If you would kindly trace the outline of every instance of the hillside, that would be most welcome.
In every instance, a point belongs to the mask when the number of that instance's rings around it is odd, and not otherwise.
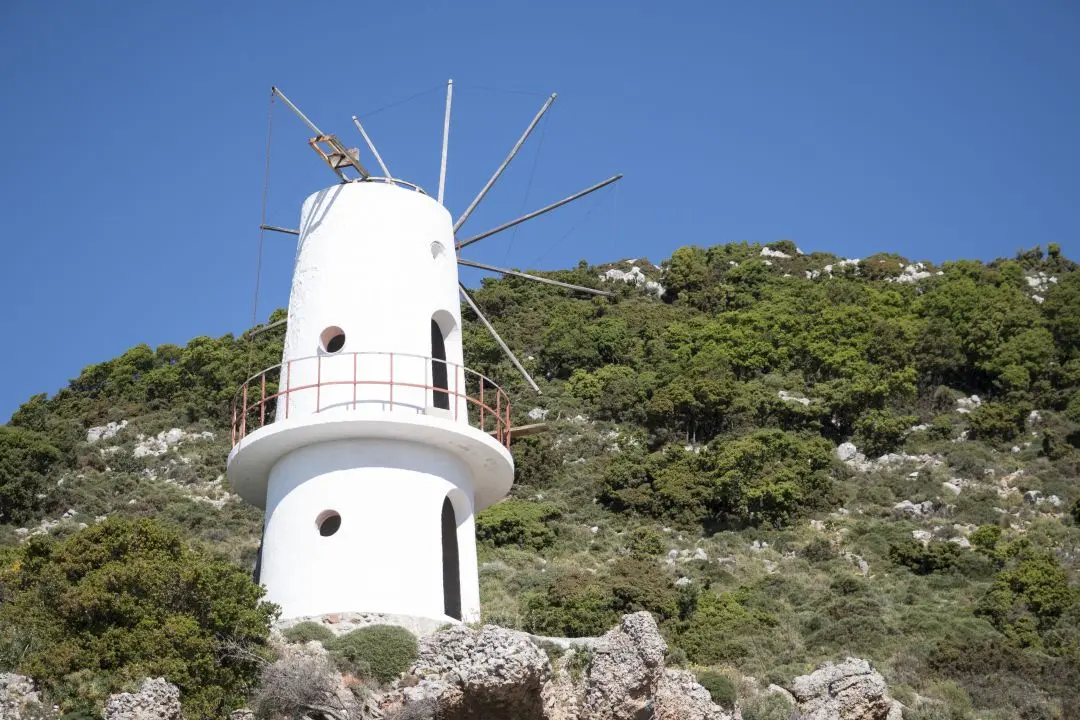
[[[892,255],[847,260],[824,253],[803,254],[787,242],[682,248],[659,266],[643,259],[549,273],[559,280],[617,290],[617,298],[580,298],[551,287],[514,279],[484,281],[476,300],[543,387],[541,396],[530,391],[486,332],[465,312],[465,361],[510,391],[515,425],[547,420],[550,432],[514,442],[517,475],[511,497],[478,517],[484,620],[542,635],[596,636],[633,610],[651,611],[674,650],[669,661],[782,683],[824,661],[854,655],[874,661],[899,699],[919,718],[1068,718],[1080,705],[1080,268],[1052,244],[987,264],[962,260],[937,267]],[[0,545],[18,546],[37,533],[67,537],[107,516],[163,518],[246,569],[254,567],[262,515],[229,494],[224,479],[232,396],[242,379],[280,359],[280,331],[137,348],[85,370],[57,395],[31,397],[0,430]],[[0,643],[0,671],[19,662],[16,648]]]

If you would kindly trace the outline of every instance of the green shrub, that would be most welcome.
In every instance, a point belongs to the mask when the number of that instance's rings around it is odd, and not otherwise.
[[[644,527],[635,529],[631,535],[628,547],[631,553],[635,557],[645,559],[659,555],[663,553],[665,545],[663,536],[651,528]]]
[[[105,696],[143,678],[162,676],[179,687],[186,713],[193,717],[219,717],[238,705],[257,681],[275,606],[260,600],[264,592],[243,569],[185,543],[177,532],[153,521],[108,519],[61,542],[42,537],[32,538],[20,551],[16,563],[0,567],[0,587],[5,597],[0,607],[0,639],[15,633],[24,641],[16,669],[38,680],[60,703],[64,711],[99,712]]]
[[[418,640],[411,632],[399,626],[383,625],[373,625],[355,630],[332,640],[327,647],[336,665],[343,671],[374,678],[381,683],[389,683],[406,671],[418,657]]]
[[[973,410],[969,415],[972,439],[980,439],[1004,442],[1014,439],[1023,429],[1024,421],[1022,412],[1017,408],[1000,403],[991,402],[981,405]]]
[[[903,441],[908,429],[917,422],[918,418],[913,416],[897,415],[888,410],[868,410],[855,422],[855,433],[854,440],[868,457],[877,457],[896,449]]]
[[[897,543],[891,544],[889,550],[889,559],[896,564],[906,567],[914,573],[922,575],[945,572],[953,568],[956,564],[962,551],[955,543],[932,540],[925,546],[921,543],[913,539],[906,539]]]
[[[283,635],[287,641],[291,643],[302,644],[312,641],[317,641],[324,645],[333,640],[335,636],[333,632],[323,624],[312,621],[304,621],[283,631]]]
[[[0,426],[0,523],[24,523],[36,518],[47,506],[49,493],[57,486],[55,482],[47,482],[49,475],[60,462],[61,456],[59,449],[52,445],[47,437],[39,433],[17,427]]]
[[[548,522],[560,516],[559,510],[551,505],[529,501],[510,499],[493,506],[479,513],[476,518],[476,532],[478,540],[497,547],[515,545],[523,549],[538,551],[554,543],[555,535]]]
[[[523,625],[527,631],[541,635],[572,637],[596,636],[605,632],[618,621],[619,616],[614,607],[614,600],[609,586],[587,573],[572,570],[561,573],[542,590],[527,593],[523,599],[524,610]]]
[[[759,695],[749,700],[741,706],[743,720],[791,720],[793,708],[789,700],[778,693],[768,693]]]
[[[989,524],[981,526],[969,535],[968,539],[973,546],[981,551],[988,553],[993,553],[1002,534],[1002,530],[1000,526]]]
[[[689,659],[685,651],[676,646],[670,646],[665,658],[665,667],[684,668],[689,665]]]
[[[820,563],[829,561],[836,558],[837,555],[830,541],[824,538],[813,538],[803,550],[801,554],[811,563]]]
[[[582,645],[572,647],[573,651],[567,661],[566,666],[574,683],[579,682],[588,670],[591,665],[594,653],[592,648]]]
[[[697,676],[698,683],[708,690],[713,702],[728,710],[734,709],[737,697],[737,692],[735,684],[727,675],[713,671],[705,671]]]

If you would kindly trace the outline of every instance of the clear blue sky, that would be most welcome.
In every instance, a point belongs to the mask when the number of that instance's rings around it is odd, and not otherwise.
[[[680,245],[793,239],[803,248],[859,257],[883,250],[932,261],[1012,255],[1018,247],[1057,241],[1072,258],[1080,255],[1080,3],[971,0],[896,2],[414,2],[7,2],[0,7],[0,196],[4,237],[0,273],[9,308],[0,349],[0,420],[35,392],[54,392],[87,365],[109,359],[140,342],[156,344],[244,330],[251,322],[269,87],[276,82],[326,131],[359,140],[348,119],[432,88],[428,94],[367,117],[365,123],[395,175],[436,188],[444,80],[457,84],[447,203],[460,212],[501,159],[549,92],[560,94],[547,120],[466,228],[478,231],[619,172],[627,174],[617,191],[598,194],[517,232],[477,244],[467,256],[496,264],[548,268],[637,256],[659,261]],[[269,222],[295,227],[302,198],[333,180],[304,142],[309,133],[279,105],[275,116]],[[293,244],[284,236],[268,234],[259,317],[286,303]]]

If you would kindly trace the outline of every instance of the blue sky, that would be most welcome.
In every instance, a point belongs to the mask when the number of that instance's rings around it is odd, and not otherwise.
[[[463,210],[552,90],[560,98],[514,164],[465,229],[479,231],[621,171],[623,183],[523,228],[472,246],[466,256],[491,263],[544,269],[644,255],[658,262],[680,245],[793,239],[803,248],[857,257],[888,250],[916,259],[993,258],[1054,240],[1074,259],[1080,255],[1080,5],[1070,1],[758,2],[303,2],[6,2],[0,8],[0,201],[5,233],[0,273],[9,305],[0,362],[0,420],[35,392],[55,392],[86,365],[112,358],[137,343],[183,343],[193,336],[243,331],[251,322],[270,84],[277,84],[325,130],[359,142],[348,118],[430,91],[363,119],[394,175],[436,189],[444,83],[451,76],[456,86],[447,198],[451,210]],[[295,227],[302,198],[334,180],[306,145],[308,132],[279,104],[274,117],[269,222]],[[286,236],[267,235],[258,316],[286,303],[293,246]]]

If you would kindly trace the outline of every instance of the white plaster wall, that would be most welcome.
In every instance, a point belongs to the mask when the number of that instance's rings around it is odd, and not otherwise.
[[[270,472],[260,580],[267,588],[267,599],[282,606],[282,618],[350,611],[379,612],[443,619],[441,513],[444,499],[453,492],[459,525],[458,536],[463,620],[468,621],[479,618],[479,592],[470,475],[466,465],[451,452],[412,442],[380,440],[341,440],[302,447],[281,458]],[[327,509],[341,514],[341,526],[335,535],[324,537],[318,533],[316,518]]]
[[[386,410],[391,403],[390,388],[380,384],[354,385],[352,380],[390,381],[390,357],[374,355],[352,356],[353,352],[396,353],[392,371],[395,383],[432,385],[430,362],[411,356],[431,356],[430,321],[437,311],[460,329],[460,302],[451,217],[445,208],[427,195],[386,183],[360,182],[333,186],[309,196],[303,205],[297,255],[290,297],[280,385],[284,388],[322,385],[289,393],[288,408],[279,407],[277,418],[328,410]],[[431,393],[422,389],[394,386],[393,409],[424,413],[431,405]],[[346,343],[337,355],[326,355],[320,349],[320,335],[331,325],[344,329]],[[446,342],[447,361],[463,365],[461,332],[450,332]],[[449,388],[465,388],[464,374],[449,372]],[[461,402],[455,411],[459,421],[467,421],[466,405]],[[441,243],[442,251],[433,257],[432,243]],[[321,354],[321,359],[299,359]]]

